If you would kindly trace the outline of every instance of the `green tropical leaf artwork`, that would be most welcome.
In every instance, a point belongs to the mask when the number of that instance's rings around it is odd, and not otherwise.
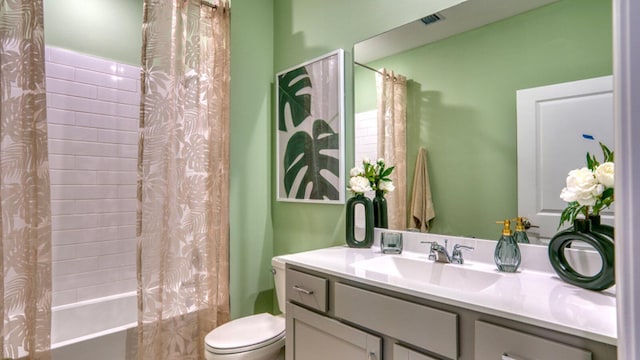
[[[295,198],[303,199],[308,186],[310,186],[310,199],[321,200],[325,198],[334,199],[338,198],[338,190],[328,179],[321,174],[321,170],[329,171],[337,177],[339,176],[339,160],[335,157],[323,154],[323,150],[329,150],[338,149],[339,143],[339,137],[323,119],[314,120],[312,137],[305,131],[296,132],[288,141],[284,158],[284,164],[285,172],[284,183],[287,194],[291,194],[297,177],[302,174],[302,178],[296,192]]]
[[[342,161],[343,85],[342,80],[343,52],[340,50],[281,73],[277,74],[277,144],[278,200],[285,201],[333,202],[344,203],[344,184],[342,168]]]
[[[294,126],[297,126],[308,117],[311,116],[311,93],[301,93],[301,90],[312,87],[311,81],[305,67],[300,67],[286,73],[278,76],[279,90],[278,108],[279,112],[278,127],[280,131],[286,131],[287,129],[285,118],[285,110],[289,105],[290,116]]]

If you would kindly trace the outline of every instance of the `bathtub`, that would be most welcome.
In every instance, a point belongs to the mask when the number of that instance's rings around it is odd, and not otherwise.
[[[132,356],[127,353],[127,343],[135,345],[136,341],[137,311],[137,296],[135,291],[61,306],[52,307],[52,323],[51,340],[52,356],[53,360],[129,360]]]

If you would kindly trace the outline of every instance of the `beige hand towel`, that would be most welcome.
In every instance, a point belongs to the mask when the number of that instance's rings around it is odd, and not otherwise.
[[[435,213],[431,194],[429,178],[427,166],[427,154],[425,149],[421,147],[419,150],[416,162],[413,183],[410,212],[411,212],[409,227],[418,229],[422,232],[429,232],[429,221],[435,217]]]

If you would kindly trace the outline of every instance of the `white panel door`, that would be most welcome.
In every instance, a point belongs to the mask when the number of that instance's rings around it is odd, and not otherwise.
[[[602,162],[603,157],[599,142],[613,150],[613,84],[611,76],[595,78],[521,90],[517,90],[517,136],[518,158],[518,215],[528,217],[532,224],[540,227],[530,229],[528,233],[532,243],[547,243],[558,230],[560,214],[567,204],[559,196],[569,171],[578,168],[586,166],[586,152],[593,154]],[[608,210],[603,213],[603,223],[613,224],[612,211]]]

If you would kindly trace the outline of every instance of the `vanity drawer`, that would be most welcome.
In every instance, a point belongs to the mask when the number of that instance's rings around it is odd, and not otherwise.
[[[287,268],[286,277],[286,294],[287,300],[304,306],[324,312],[328,311],[328,280],[324,278],[308,274]]]
[[[335,316],[375,331],[386,334],[396,339],[419,347],[431,352],[453,359],[458,359],[458,315],[422,305],[365,290],[339,283],[335,283]]]
[[[510,329],[480,321],[475,321],[475,359],[518,360],[522,359],[533,360],[591,360],[593,356],[591,352]]]

